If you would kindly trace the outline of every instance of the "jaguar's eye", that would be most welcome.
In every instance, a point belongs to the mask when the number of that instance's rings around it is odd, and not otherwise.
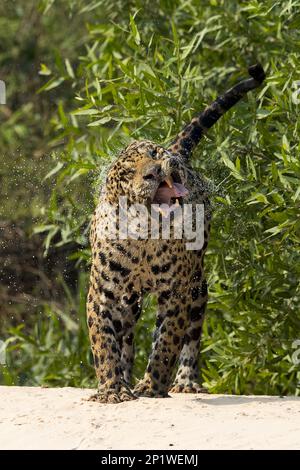
[[[148,150],[148,155],[153,158],[157,155],[157,150],[153,148],[153,149]]]

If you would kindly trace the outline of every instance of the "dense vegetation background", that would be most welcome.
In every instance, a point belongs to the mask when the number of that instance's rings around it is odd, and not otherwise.
[[[7,104],[0,106],[1,178],[1,308],[0,337],[6,349],[6,364],[1,367],[0,381],[4,384],[93,386],[95,382],[85,320],[85,302],[89,263],[88,231],[90,216],[97,198],[99,184],[108,163],[130,139],[148,138],[165,144],[192,115],[214,99],[217,94],[246,75],[247,66],[260,60],[269,76],[263,87],[241,102],[212,129],[194,154],[193,165],[210,180],[214,213],[213,230],[206,263],[210,297],[202,344],[201,373],[205,385],[211,392],[273,394],[299,394],[300,367],[295,360],[300,337],[299,162],[299,113],[298,94],[300,75],[300,1],[163,0],[141,1],[137,0],[97,1],[1,1],[0,14],[0,78],[7,84]],[[135,377],[141,376],[149,353],[156,300],[147,297],[142,317],[137,329],[137,354]]]

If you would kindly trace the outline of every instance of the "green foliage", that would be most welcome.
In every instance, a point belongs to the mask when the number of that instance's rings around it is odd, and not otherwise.
[[[79,280],[78,294],[74,297],[72,292],[65,285],[65,304],[63,310],[57,305],[42,305],[36,313],[36,320],[28,333],[24,324],[14,327],[9,330],[10,335],[5,344],[6,348],[7,363],[5,367],[2,366],[2,383],[9,385],[31,385],[56,386],[60,385],[79,386],[91,386],[95,381],[90,352],[85,310],[86,296],[86,278],[82,275]]]
[[[212,392],[241,393],[299,394],[300,367],[292,362],[293,342],[300,337],[299,246],[299,175],[299,105],[296,101],[299,76],[300,24],[299,1],[255,1],[203,0],[186,0],[141,2],[137,0],[110,2],[104,1],[87,3],[71,2],[72,14],[80,21],[86,15],[86,36],[71,56],[61,54],[51,66],[42,58],[40,73],[45,80],[39,95],[43,99],[57,89],[57,112],[52,116],[51,145],[58,146],[47,181],[55,182],[49,205],[44,209],[47,219],[38,229],[48,233],[47,243],[79,242],[88,249],[87,228],[101,178],[109,162],[130,139],[147,138],[165,144],[198,111],[239,78],[245,77],[247,65],[260,61],[266,70],[267,79],[263,87],[241,102],[212,129],[194,154],[193,166],[210,179],[214,213],[213,230],[206,263],[210,297],[202,345],[201,371],[205,384]],[[84,339],[76,356],[77,364],[49,360],[50,374],[58,378],[44,380],[48,383],[85,385],[89,373],[83,375],[78,363],[88,356],[88,343]],[[147,330],[141,324],[138,338],[136,375],[140,375],[144,366],[150,338]],[[60,332],[53,314],[48,323],[63,344],[68,344],[68,327]],[[149,300],[143,315],[146,326],[152,325],[154,306]],[[83,250],[73,255],[84,262],[88,263],[88,250]],[[24,349],[27,336],[21,340],[22,331],[16,330],[14,334]],[[71,99],[66,99],[59,89],[70,89]],[[31,371],[26,383],[34,380],[39,373]],[[30,354],[40,356],[31,349],[27,356],[29,370]]]
[[[46,3],[33,0],[12,2],[8,0],[2,0],[0,4],[0,79],[6,82],[6,105],[0,105],[0,145],[1,151],[0,184],[1,210],[1,217],[14,221],[27,218],[30,226],[32,217],[36,220],[40,216],[43,205],[47,203],[51,189],[48,184],[43,184],[43,177],[53,164],[49,155],[53,148],[50,123],[52,114],[56,112],[58,100],[63,99],[65,103],[73,99],[72,91],[60,81],[60,88],[49,92],[48,96],[37,92],[45,80],[44,75],[39,74],[40,67],[46,73],[43,63],[47,62],[49,69],[55,67],[60,74],[66,65],[61,63],[60,54],[68,54],[68,60],[76,61],[76,54],[85,33],[84,16],[72,16],[70,9],[63,1],[59,7],[54,6],[47,14],[43,14]],[[61,24],[65,17],[69,19],[62,28]]]

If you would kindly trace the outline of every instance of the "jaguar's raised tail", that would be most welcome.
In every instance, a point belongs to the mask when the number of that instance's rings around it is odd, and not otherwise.
[[[200,140],[203,134],[216,123],[218,119],[239,101],[249,91],[259,87],[265,78],[265,72],[260,64],[249,66],[248,72],[251,77],[240,82],[219,97],[201,113],[193,118],[191,122],[180,132],[171,144],[169,148],[170,151],[181,154],[183,157],[188,158]]]

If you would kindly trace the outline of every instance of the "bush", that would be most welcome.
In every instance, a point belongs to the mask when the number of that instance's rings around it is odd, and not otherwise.
[[[92,2],[83,9],[93,13],[87,16],[87,32],[83,46],[78,47],[75,61],[63,56],[59,63],[65,67],[54,67],[42,89],[45,98],[47,91],[67,85],[72,92],[73,100],[65,102],[62,97],[56,99],[57,113],[52,119],[52,144],[61,145],[53,156],[53,167],[47,176],[49,183],[54,183],[50,204],[44,209],[48,219],[35,230],[47,233],[47,244],[76,242],[84,247],[73,255],[86,266],[89,261],[87,230],[91,212],[97,199],[99,185],[108,163],[130,139],[149,139],[166,144],[190,117],[215,98],[216,94],[246,75],[247,66],[259,60],[267,71],[267,80],[260,90],[251,94],[218,122],[194,153],[193,162],[195,168],[210,179],[214,212],[213,230],[206,262],[210,296],[202,343],[201,372],[206,386],[213,392],[271,394],[299,394],[300,367],[292,362],[293,342],[300,337],[299,256],[299,111],[296,83],[299,78],[299,44],[297,33],[300,23],[296,3],[270,0],[244,2],[214,1],[179,0],[141,3],[141,1]],[[78,367],[72,369],[63,361],[55,366],[57,377],[55,384],[87,384]],[[142,328],[139,333],[136,374],[141,376],[150,342],[149,333],[144,347],[145,332]],[[154,305],[149,299],[143,314],[146,325],[152,325]],[[88,358],[88,344],[85,340],[81,345],[80,357]],[[79,2],[73,14],[80,18],[82,7]],[[67,329],[59,334],[62,342],[67,342]],[[52,316],[50,323],[56,327]]]

